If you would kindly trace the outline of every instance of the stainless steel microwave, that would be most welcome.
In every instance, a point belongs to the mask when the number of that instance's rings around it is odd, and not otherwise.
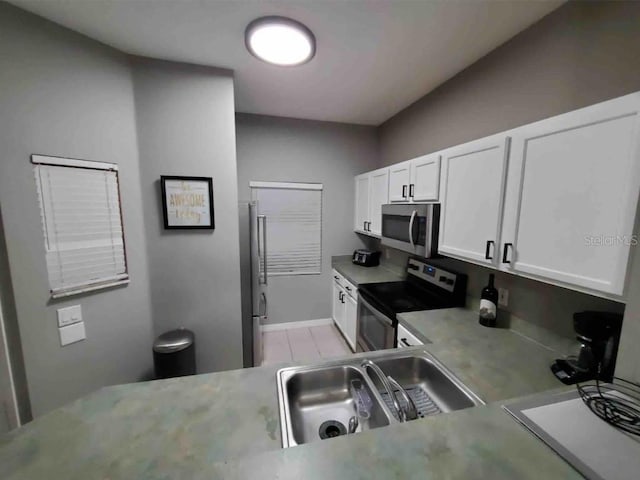
[[[440,204],[436,203],[430,204],[388,204],[382,206],[382,244],[400,250],[427,258],[437,254],[437,244]]]

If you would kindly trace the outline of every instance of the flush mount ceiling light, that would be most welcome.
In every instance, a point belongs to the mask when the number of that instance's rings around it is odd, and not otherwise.
[[[315,54],[315,38],[312,32],[304,25],[299,22],[285,17],[275,16],[269,16],[256,19],[247,26],[245,33],[245,44],[250,53],[256,57],[268,63],[283,66],[294,66],[303,64],[312,59]]]

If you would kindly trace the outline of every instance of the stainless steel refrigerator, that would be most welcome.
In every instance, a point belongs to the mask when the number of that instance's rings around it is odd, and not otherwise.
[[[262,362],[262,327],[267,321],[267,299],[266,224],[266,216],[258,214],[257,202],[239,202],[240,263],[241,267],[242,332],[243,340],[243,361],[244,367],[260,366]]]

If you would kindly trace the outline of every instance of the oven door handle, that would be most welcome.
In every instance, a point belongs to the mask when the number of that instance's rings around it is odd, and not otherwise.
[[[361,301],[365,307],[366,307],[373,313],[376,318],[391,327],[393,327],[393,320],[388,317],[388,316],[381,312],[364,299],[362,295],[359,296],[359,301]]]
[[[417,214],[417,210],[413,210],[410,220],[409,225],[409,237],[412,250],[415,250],[415,243],[413,237],[413,227],[415,218]]]

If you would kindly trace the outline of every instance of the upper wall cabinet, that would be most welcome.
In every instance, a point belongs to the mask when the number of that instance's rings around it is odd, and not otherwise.
[[[369,218],[369,196],[370,174],[366,173],[355,177],[355,212],[354,229],[358,232],[367,233],[367,230]]]
[[[439,197],[440,167],[440,154],[429,154],[410,160],[389,167],[389,202],[394,203],[407,203],[437,201]]]
[[[638,147],[640,136],[640,94],[633,94],[522,127],[513,131],[505,207],[500,264],[500,269],[562,284],[617,295],[623,294],[630,245],[635,242],[633,232],[640,181],[640,157]]]
[[[393,165],[389,168],[389,203],[405,203],[409,201],[409,185],[411,182],[410,178],[411,168],[411,161],[406,161]]]
[[[359,175],[355,177],[356,198],[355,205],[355,221],[354,228],[356,232],[378,237],[381,233],[381,206],[389,202],[389,169],[385,168]]]
[[[442,172],[441,209],[438,251],[450,256],[489,265],[496,265],[496,256],[500,235],[503,195],[506,172],[509,139],[507,135],[501,134],[468,143],[442,152],[443,166]]]

